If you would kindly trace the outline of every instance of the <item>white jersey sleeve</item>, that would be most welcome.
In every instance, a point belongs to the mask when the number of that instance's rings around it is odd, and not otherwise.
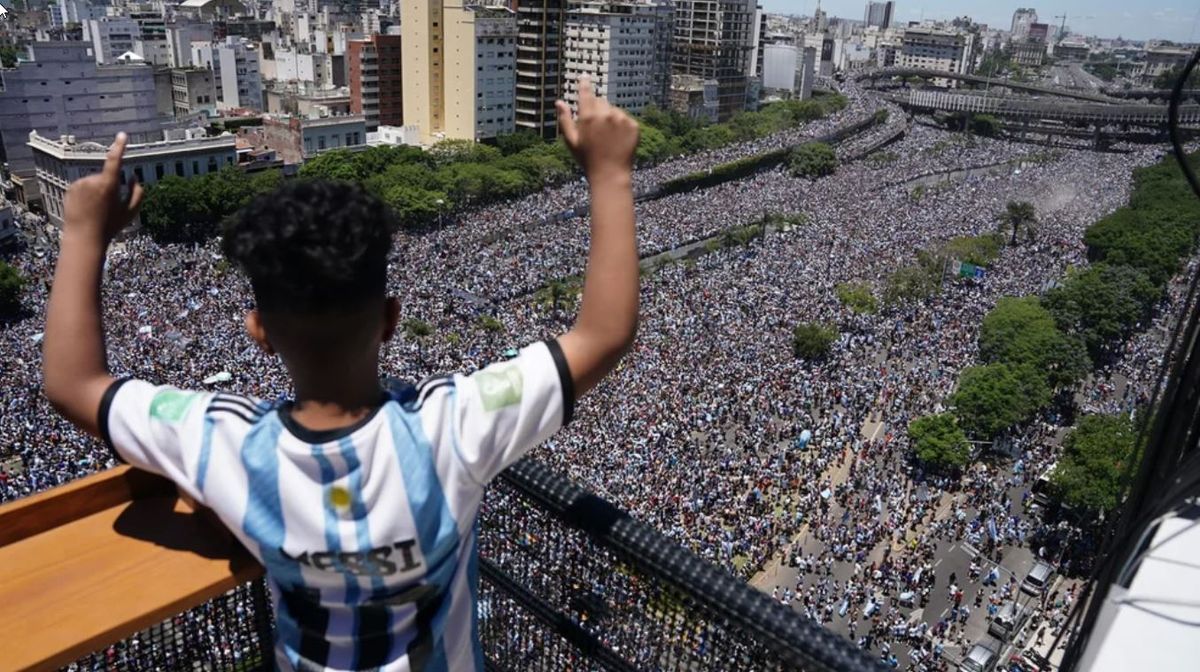
[[[469,474],[478,484],[485,485],[501,472],[570,421],[574,405],[573,381],[559,343],[553,340],[529,345],[513,360],[493,364],[468,376],[454,376],[454,394],[448,399],[457,451]]]
[[[213,397],[211,393],[183,390],[170,386],[157,386],[142,380],[124,379],[113,382],[102,398],[99,414],[99,426],[102,437],[117,456],[134,466],[169,478],[197,501],[203,503],[202,494],[195,485],[201,445],[204,439],[205,410]]]

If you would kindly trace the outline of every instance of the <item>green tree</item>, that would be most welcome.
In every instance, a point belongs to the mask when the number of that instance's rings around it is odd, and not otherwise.
[[[954,238],[946,242],[940,250],[940,255],[943,261],[947,258],[952,258],[979,266],[989,266],[999,257],[1001,248],[1003,244],[1003,237],[998,234],[986,234],[975,236],[963,236]],[[942,262],[939,262],[939,271]]]
[[[874,313],[877,307],[877,303],[868,284],[861,282],[854,282],[850,283],[841,283],[836,286],[835,291],[838,299],[855,313],[866,314]]]
[[[820,323],[803,323],[796,326],[793,333],[793,349],[796,356],[803,359],[817,359],[827,355],[838,336],[837,331],[830,326]]]
[[[21,53],[14,45],[6,45],[4,46],[0,46],[0,65],[6,68],[10,68],[15,67],[19,56]]]
[[[1178,79],[1182,76],[1183,70],[1182,66],[1175,66],[1157,76],[1154,82],[1154,88],[1159,89],[1173,89],[1176,84]],[[1194,69],[1189,77],[1185,87],[1191,89],[1200,88],[1200,68]]]
[[[908,429],[909,438],[917,457],[923,462],[938,468],[960,468],[966,465],[970,456],[970,445],[965,434],[959,426],[953,414],[944,413],[920,417],[910,423]]]
[[[25,283],[25,279],[17,269],[8,263],[0,261],[0,314],[11,315],[20,311],[22,295]]]
[[[1136,472],[1128,468],[1130,460],[1139,461],[1141,450],[1135,450],[1137,435],[1133,422],[1126,415],[1088,415],[1081,418],[1076,427],[1064,438],[1062,455],[1051,474],[1051,484],[1066,503],[1092,513],[1113,511],[1120,505],[1122,495],[1128,484],[1127,472]]]
[[[216,234],[220,213],[215,213],[210,209],[212,200],[209,196],[204,177],[188,180],[171,174],[148,188],[140,212],[140,220],[147,233],[157,241],[166,243],[175,242],[195,242],[204,240]]]
[[[478,164],[484,164],[493,162],[501,158],[502,154],[500,149],[471,140],[463,139],[442,140],[429,148],[429,156],[440,166],[469,163]]]
[[[505,329],[504,324],[499,320],[494,317],[487,315],[481,315],[478,320],[479,325],[483,330],[494,333],[504,332]]]
[[[299,177],[357,182],[361,177],[355,165],[355,156],[353,152],[343,149],[325,151],[305,161],[300,167],[298,173]]]
[[[442,192],[425,189],[400,183],[389,187],[383,197],[385,201],[393,210],[399,223],[406,228],[417,228],[436,224],[439,215],[449,211],[450,207],[446,195]]]
[[[980,366],[968,367],[961,373],[958,389],[948,400],[963,429],[977,438],[991,439],[1008,429],[1031,418],[1036,411],[1050,402],[1051,392],[1044,375],[1030,366],[1013,366],[1002,362]]]
[[[732,130],[725,124],[715,124],[693,129],[683,136],[681,142],[683,151],[693,152],[714,149],[730,144],[735,141],[735,136]]]
[[[799,177],[816,178],[832,174],[838,166],[838,160],[833,150],[828,144],[817,142],[803,144],[794,150],[790,159],[790,168],[793,175]]]
[[[930,297],[938,290],[937,276],[931,273],[925,268],[920,265],[910,265],[897,269],[888,276],[883,297],[884,303],[891,306],[903,303],[922,300]]]
[[[402,323],[402,328],[407,335],[412,338],[421,338],[432,334],[432,328],[428,323],[416,318],[406,318]]]
[[[1080,338],[1068,336],[1058,329],[1053,316],[1040,302],[1037,297],[1002,297],[983,320],[979,337],[980,359],[985,363],[1005,363],[1017,366],[1029,366],[1045,375],[1048,383],[1052,388],[1075,383],[1088,373],[1090,366],[1086,349]]]
[[[1069,274],[1063,284],[1046,293],[1044,303],[1060,326],[1069,334],[1081,337],[1094,361],[1101,361],[1111,348],[1126,338],[1139,323],[1147,319],[1153,306],[1161,297],[1162,293],[1143,272],[1130,266],[1117,266],[1101,263]]]
[[[647,164],[659,161],[670,154],[671,145],[665,133],[653,126],[642,123],[640,127],[638,144],[635,155],[636,161],[640,164]]]
[[[973,133],[986,137],[997,137],[1000,133],[1001,127],[1001,123],[999,119],[991,115],[985,115],[981,114],[972,116],[970,126]]]
[[[518,154],[528,149],[537,147],[541,145],[545,142],[540,135],[527,131],[517,131],[519,132],[503,134],[496,137],[496,146],[504,156],[509,156]]]
[[[1116,265],[1129,265],[1144,271],[1154,284],[1162,286],[1180,270],[1184,258],[1190,254],[1195,242],[1195,221],[1184,214],[1167,210],[1171,206],[1165,205],[1153,210],[1121,208],[1091,225],[1085,232],[1084,241],[1088,248],[1088,260]]]
[[[1019,232],[1023,231],[1027,240],[1032,241],[1036,231],[1036,212],[1032,203],[1009,201],[1004,212],[1001,216],[1001,223],[1005,230],[1011,230],[1011,245],[1016,246]]]

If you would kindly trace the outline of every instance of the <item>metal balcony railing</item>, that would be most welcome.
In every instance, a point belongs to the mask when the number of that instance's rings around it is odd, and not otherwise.
[[[488,670],[522,672],[528,670],[685,671],[813,670],[835,672],[879,669],[880,663],[857,649],[847,640],[825,630],[634,519],[616,507],[529,459],[505,471],[489,488],[479,519],[480,587],[478,607],[479,629]],[[244,549],[229,550],[214,541],[205,552],[174,545],[146,527],[162,528],[164,515],[183,516],[186,509],[161,485],[117,482],[153,478],[138,471],[114,473],[76,487],[73,500],[52,495],[30,505],[0,507],[0,520],[19,530],[0,540],[0,559],[31,550],[60,528],[72,540],[89,533],[110,538],[97,546],[125,546],[112,557],[145,556],[128,563],[133,567],[185,562],[200,551],[211,569],[229,555],[230,573],[201,586],[184,578],[161,578],[141,616],[124,608],[119,625],[93,622],[105,618],[104,600],[136,601],[115,585],[123,581],[150,581],[116,568],[96,571],[95,577],[112,576],[112,596],[96,596],[110,585],[89,580],[91,607],[81,606],[72,619],[94,624],[97,635],[24,643],[28,646],[67,647],[61,650],[24,651],[15,669],[69,669],[101,672],[203,670],[238,672],[273,669],[273,624],[268,593],[261,575],[246,582]],[[15,598],[68,567],[46,570],[43,562],[0,589],[0,598]],[[71,592],[62,591],[46,609],[74,609]],[[95,502],[95,492],[108,493],[86,511],[73,511],[80,501]],[[11,641],[0,635],[0,648],[20,643],[10,629]],[[49,517],[40,529],[18,529]],[[153,551],[130,544],[152,540]],[[173,548],[175,556],[163,558],[163,548]]]

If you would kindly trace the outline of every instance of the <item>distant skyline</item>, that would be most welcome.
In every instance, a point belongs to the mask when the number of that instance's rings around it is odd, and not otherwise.
[[[1053,16],[1067,14],[1067,25],[1072,31],[1108,38],[1122,37],[1135,40],[1164,39],[1180,42],[1200,42],[1200,5],[1179,0],[1057,0],[1052,3],[998,3],[981,0],[960,1],[942,0],[898,0],[894,20],[901,24],[922,18],[931,19],[946,19],[966,15],[990,27],[1008,29],[1013,13],[1018,7],[1031,7],[1037,10],[1040,22],[1057,25],[1062,21]],[[867,0],[822,0],[820,7],[832,16],[862,20]],[[768,12],[811,15],[817,6],[816,0],[760,0]],[[1071,17],[1096,17],[1089,19]]]

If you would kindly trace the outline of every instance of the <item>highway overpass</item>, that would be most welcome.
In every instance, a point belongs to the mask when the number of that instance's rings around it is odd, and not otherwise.
[[[863,71],[856,75],[856,79],[878,79],[896,77],[917,77],[929,79],[947,79],[1008,88],[1046,95],[1062,97],[1101,103],[1109,103],[1120,102],[1115,99],[1102,94],[1062,89],[1030,83],[1017,82],[1007,79],[991,78],[968,74],[910,68],[897,68],[894,67]]]
[[[1167,124],[1167,106],[1151,104],[1110,104],[1056,101],[1025,98],[931,91],[910,90],[906,93],[892,93],[885,97],[912,111],[962,112],[991,115],[999,118],[1026,120],[1050,120],[1097,125],[1121,125],[1163,127]],[[1180,107],[1180,126],[1200,127],[1200,105],[1191,104]]]

